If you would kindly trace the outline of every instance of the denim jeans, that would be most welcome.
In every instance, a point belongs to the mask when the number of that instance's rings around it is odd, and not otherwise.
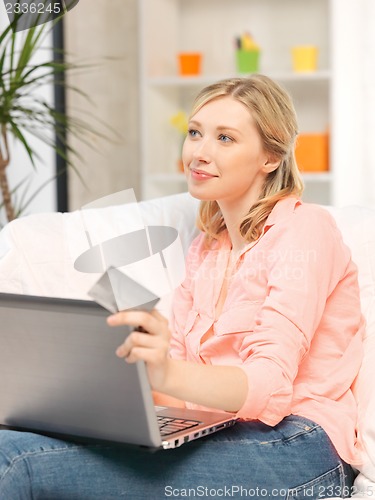
[[[119,447],[100,444],[77,444],[31,433],[0,430],[0,498],[6,500],[59,500],[153,499],[199,497],[297,499],[314,499],[332,496],[349,496],[354,476],[351,467],[340,459],[327,435],[320,426],[303,417],[289,416],[273,428],[257,421],[239,422],[233,427],[184,445],[179,449],[151,451],[133,447]]]

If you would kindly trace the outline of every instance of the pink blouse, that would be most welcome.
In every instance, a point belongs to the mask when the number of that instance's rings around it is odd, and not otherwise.
[[[205,247],[203,234],[199,235],[191,245],[187,258],[187,272],[185,280],[176,292],[174,299],[173,336],[171,343],[171,354],[173,358],[214,365],[235,365],[243,368],[248,380],[248,392],[246,401],[236,416],[246,420],[257,419],[273,427],[289,414],[301,415],[321,425],[331,439],[342,459],[349,463],[360,464],[356,446],[356,404],[351,388],[361,364],[364,321],[361,311],[356,267],[332,216],[320,206],[302,203],[298,198],[288,197],[278,202],[267,219],[261,237],[243,250],[228,284],[227,293],[221,312],[216,318],[215,311],[227,268],[230,251],[230,241],[226,236],[210,250]],[[195,404],[187,403],[187,407],[198,408]]]

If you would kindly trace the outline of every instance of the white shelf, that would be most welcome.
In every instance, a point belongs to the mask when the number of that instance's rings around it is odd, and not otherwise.
[[[204,75],[187,77],[176,76],[154,77],[147,78],[147,84],[152,87],[202,87],[223,79],[233,76],[250,76],[237,74],[231,75],[225,74],[227,75]],[[331,76],[331,72],[328,70],[323,70],[312,73],[275,72],[271,73],[269,71],[266,75],[275,80],[282,82],[323,82],[328,82]]]
[[[305,182],[311,182],[328,183],[332,181],[333,180],[333,176],[331,172],[312,172],[306,173],[302,172],[302,177]]]

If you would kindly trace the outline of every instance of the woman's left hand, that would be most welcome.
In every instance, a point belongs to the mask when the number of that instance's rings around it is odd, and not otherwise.
[[[147,333],[141,332],[136,329],[130,333],[122,345],[120,345],[116,351],[117,356],[123,358],[131,364],[142,359],[146,364],[150,383],[153,389],[162,392],[167,378],[169,355],[168,357],[169,347],[170,332],[167,319],[154,309],[150,312],[137,310],[133,311],[123,311],[107,317],[107,323],[111,326],[121,326],[125,324],[143,328]]]

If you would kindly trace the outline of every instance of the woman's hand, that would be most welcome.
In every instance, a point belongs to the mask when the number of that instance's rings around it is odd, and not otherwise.
[[[166,381],[169,363],[169,355],[168,357],[170,333],[167,319],[154,309],[152,312],[140,311],[125,311],[117,313],[108,317],[106,322],[111,326],[120,326],[125,324],[143,328],[147,333],[134,330],[118,348],[116,351],[117,356],[123,358],[130,363],[142,360],[146,363],[150,382],[153,389],[162,392]]]

